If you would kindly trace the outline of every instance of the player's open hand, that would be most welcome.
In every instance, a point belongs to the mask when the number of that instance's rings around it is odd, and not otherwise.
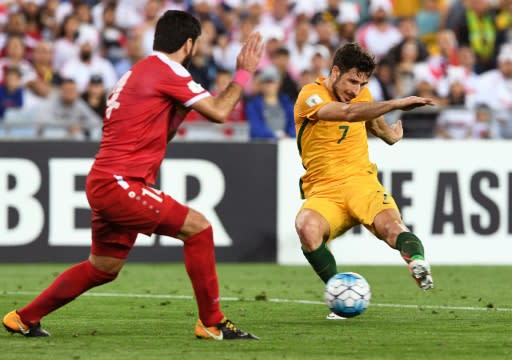
[[[435,104],[433,100],[434,99],[415,96],[411,96],[400,99],[398,99],[399,103],[399,104],[398,108],[405,111],[411,110],[420,107],[428,105],[431,106],[435,105]]]
[[[246,42],[243,46],[237,58],[237,69],[244,70],[254,73],[257,69],[263,52],[264,46],[261,34],[257,32],[251,34]]]

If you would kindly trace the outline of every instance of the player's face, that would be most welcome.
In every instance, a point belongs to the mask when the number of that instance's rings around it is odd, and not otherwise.
[[[357,71],[357,69],[353,68],[346,72],[342,74],[337,66],[334,66],[331,72],[332,82],[332,87],[331,91],[335,96],[338,101],[347,103],[357,96],[358,96],[363,87],[368,84],[368,75]]]
[[[194,43],[192,40],[192,39],[187,40],[191,42],[191,46],[189,48],[190,50],[185,57],[182,62],[182,65],[187,68],[190,64],[194,55],[195,55],[197,48],[197,39]]]

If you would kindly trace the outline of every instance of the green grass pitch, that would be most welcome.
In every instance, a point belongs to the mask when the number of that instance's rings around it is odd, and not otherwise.
[[[343,266],[339,270],[359,272],[367,278],[372,289],[372,298],[369,309],[362,316],[342,321],[325,321],[328,310],[323,303],[323,285],[310,268],[303,266],[282,266],[267,264],[218,264],[223,311],[243,329],[253,332],[261,337],[260,341],[215,342],[195,339],[193,331],[197,311],[189,281],[182,264],[142,264],[128,263],[116,281],[93,290],[43,319],[43,326],[53,334],[51,338],[27,338],[0,332],[0,359],[74,360],[95,359],[202,359],[466,359],[512,359],[512,338],[509,333],[512,322],[512,267],[462,266],[433,266],[435,289],[426,293],[418,289],[404,266]],[[63,264],[0,264],[0,314],[22,306],[41,290],[60,272],[67,267]]]

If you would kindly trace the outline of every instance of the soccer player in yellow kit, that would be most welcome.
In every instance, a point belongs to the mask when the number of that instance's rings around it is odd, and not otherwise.
[[[298,149],[306,172],[300,179],[301,196],[305,200],[296,217],[295,226],[301,242],[303,253],[317,274],[326,283],[337,271],[335,259],[326,245],[329,241],[341,235],[356,224],[362,224],[378,238],[385,241],[390,247],[398,250],[408,265],[409,271],[421,289],[426,290],[433,287],[430,265],[425,261],[423,244],[404,224],[394,199],[378,181],[376,165],[369,161],[367,131],[392,145],[403,137],[403,129],[400,121],[389,126],[382,115],[393,110],[406,110],[433,104],[431,99],[414,96],[373,103],[367,83],[375,67],[374,59],[357,44],[349,43],[335,51],[329,76],[325,78],[320,77],[313,83],[304,86],[298,96],[294,110]],[[335,314],[329,314],[328,319],[338,318]]]

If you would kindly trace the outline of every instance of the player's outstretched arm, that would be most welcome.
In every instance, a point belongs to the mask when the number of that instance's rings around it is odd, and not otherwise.
[[[392,145],[402,139],[403,135],[403,129],[401,120],[399,120],[395,123],[391,125],[387,123],[383,116],[377,118],[366,122],[366,127],[370,133],[381,139],[387,143],[387,144]]]
[[[317,119],[337,121],[343,120],[351,122],[366,121],[369,119],[374,119],[394,110],[402,110],[406,111],[427,105],[434,105],[433,99],[413,96],[385,101],[368,103],[354,103],[332,102],[320,108],[316,114]]]
[[[220,123],[224,123],[243,94],[243,88],[257,68],[263,52],[263,44],[261,35],[258,33],[254,33],[249,36],[247,41],[242,48],[237,58],[237,68],[232,82],[228,85],[226,89],[216,96],[207,97],[193,104],[192,108],[205,116],[212,122]]]

